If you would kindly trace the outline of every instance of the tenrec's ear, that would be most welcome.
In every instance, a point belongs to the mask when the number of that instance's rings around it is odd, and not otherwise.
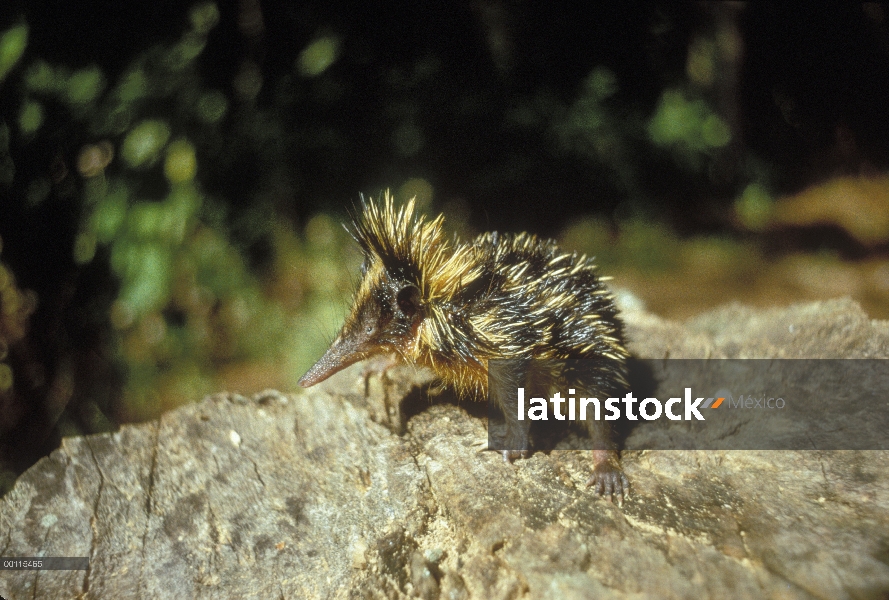
[[[399,290],[396,295],[396,301],[399,309],[407,318],[412,318],[419,313],[421,306],[419,289],[413,285],[407,285]]]

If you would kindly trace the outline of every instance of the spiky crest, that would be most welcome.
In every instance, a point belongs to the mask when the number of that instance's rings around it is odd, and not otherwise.
[[[443,214],[428,222],[424,215],[415,215],[415,198],[397,210],[393,198],[387,189],[381,205],[372,199],[361,198],[362,214],[354,217],[350,232],[371,261],[379,259],[390,276],[408,281],[418,286],[424,302],[448,301],[461,286],[475,279],[479,274],[478,269],[466,267],[471,262],[466,259],[471,250],[463,245],[453,249],[445,238],[442,228]]]

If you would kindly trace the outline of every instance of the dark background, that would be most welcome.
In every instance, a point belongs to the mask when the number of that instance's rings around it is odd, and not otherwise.
[[[615,119],[649,116],[666,86],[686,84],[687,49],[695,36],[715,30],[726,19],[738,30],[743,46],[734,87],[734,133],[742,148],[719,178],[684,172],[642,143],[630,156],[644,201],[670,210],[681,226],[700,220],[689,204],[732,201],[747,180],[744,162],[754,157],[767,163],[774,192],[787,193],[839,172],[886,165],[889,117],[885,108],[889,42],[881,4],[830,3],[801,7],[754,3],[748,6],[717,3],[525,3],[519,2],[334,3],[245,2],[220,4],[221,18],[198,62],[203,85],[228,92],[242,60],[258,63],[266,81],[255,103],[276,111],[282,127],[281,159],[293,180],[293,193],[280,203],[299,218],[317,209],[349,203],[359,191],[374,193],[408,177],[425,176],[442,197],[461,196],[472,204],[474,217],[491,221],[485,226],[556,233],[573,213],[612,210],[628,195],[603,166],[548,139],[545,129],[510,126],[509,112],[544,93],[564,108],[577,97],[584,78],[596,67],[606,67],[616,75],[618,92],[608,101]],[[32,29],[27,54],[75,68],[98,63],[112,82],[140,51],[175,40],[185,27],[188,6],[178,2],[112,3],[29,2],[5,9],[7,23],[22,13]],[[306,81],[292,79],[294,58],[321,30],[336,34],[341,42],[341,57],[322,77]],[[201,181],[212,190],[224,189],[235,203],[263,177],[259,157],[240,154]],[[424,146],[408,158],[393,151],[390,137],[405,113],[423,131]],[[855,156],[827,158],[843,135],[855,142]],[[262,16],[262,31],[246,33],[240,23],[253,11]],[[71,132],[57,131],[56,145],[81,143],[63,137]],[[5,109],[16,101],[6,82]],[[425,63],[429,72],[417,74],[419,63]]]

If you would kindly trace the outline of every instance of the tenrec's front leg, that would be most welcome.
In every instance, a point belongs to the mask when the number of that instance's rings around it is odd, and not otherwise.
[[[524,385],[528,360],[499,361],[491,368],[489,380],[489,393],[493,401],[502,412],[504,416],[506,428],[502,452],[503,460],[509,463],[518,458],[527,458],[530,454],[530,441],[529,436],[530,422],[527,418],[523,420],[518,419],[517,389]]]
[[[596,493],[609,499],[616,498],[619,505],[623,505],[623,501],[629,494],[629,482],[622,469],[617,451],[613,447],[609,426],[605,422],[594,420],[587,420],[589,432],[593,445],[593,472],[586,485],[593,488]]]

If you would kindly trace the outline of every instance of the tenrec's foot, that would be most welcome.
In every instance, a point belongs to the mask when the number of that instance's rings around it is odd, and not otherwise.
[[[616,498],[619,506],[622,506],[624,498],[629,496],[629,482],[626,476],[622,471],[617,453],[612,451],[595,450],[594,455],[594,465],[593,472],[586,485],[591,488],[599,495],[604,496],[610,500]]]

